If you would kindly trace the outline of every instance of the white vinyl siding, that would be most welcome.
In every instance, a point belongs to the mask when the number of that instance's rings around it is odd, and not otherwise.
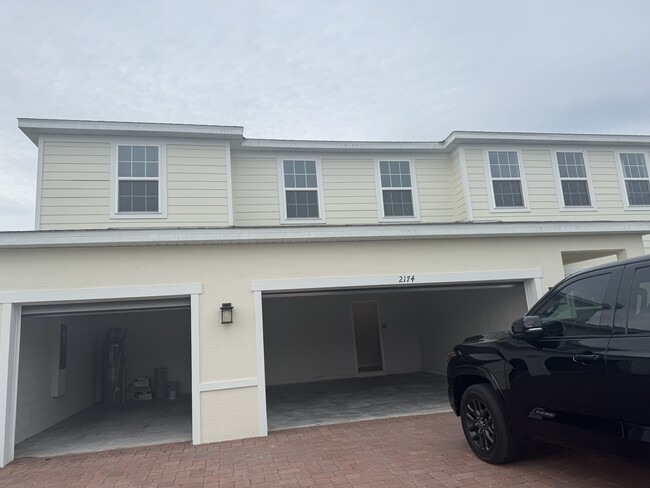
[[[40,219],[40,229],[55,229],[89,227],[102,220],[109,222],[111,143],[106,142],[87,142],[43,141],[43,159],[41,192]]]
[[[226,146],[222,144],[187,143],[173,144],[156,143],[166,147],[167,179],[167,218],[154,220],[149,218],[111,219],[111,164],[115,164],[116,158],[110,141],[71,142],[52,138],[43,142],[42,193],[40,211],[40,229],[90,229],[124,227],[167,226],[172,227],[227,226]],[[150,145],[149,140],[140,145]],[[134,144],[141,144],[136,141],[128,141]]]
[[[467,208],[465,190],[463,180],[463,174],[461,166],[462,163],[459,149],[451,154],[450,163],[450,178],[451,200],[453,207],[453,211],[454,221],[463,221],[467,220]]]
[[[240,153],[232,152],[232,169],[234,209],[234,226],[269,226],[280,225],[280,215],[278,185],[279,185],[277,163],[276,157],[260,155],[253,153]]]
[[[450,162],[446,154],[434,154],[430,155],[419,155],[414,157],[414,163],[416,178],[416,194],[415,205],[419,206],[420,221],[424,223],[435,223],[452,222],[456,220],[454,211],[453,194],[450,172]]]
[[[378,217],[373,159],[361,156],[332,155],[321,158],[325,207],[328,223],[334,225],[357,225],[377,223]]]
[[[624,212],[625,196],[620,183],[620,163],[616,148],[575,148],[584,152],[591,178],[593,202],[598,204],[598,209],[590,212],[567,212],[561,210],[562,196],[558,189],[553,151],[564,149],[556,148],[519,148],[525,170],[530,211],[522,214],[510,213],[498,213],[498,220],[506,222],[529,221],[545,221],[562,220],[566,221],[627,220],[637,220],[639,215],[632,212]],[[490,198],[487,193],[488,187],[484,150],[479,146],[475,145],[465,148],[465,157],[473,207],[473,217],[475,221],[495,221],[495,214],[490,211]]]
[[[194,226],[228,226],[227,163],[226,146],[222,145],[186,144],[167,144],[167,192],[168,220]]]

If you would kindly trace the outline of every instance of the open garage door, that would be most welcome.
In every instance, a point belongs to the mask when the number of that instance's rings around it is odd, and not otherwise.
[[[15,428],[15,457],[46,456],[191,440],[192,436],[191,375],[191,321],[189,296],[180,298],[60,303],[26,306],[22,307]]]
[[[439,286],[422,286],[317,290],[263,293],[264,348],[268,430],[438,411],[449,408],[446,393],[446,353],[457,343],[469,336],[507,329],[514,319],[524,314],[528,307],[524,282],[513,281],[494,283],[469,283]]]

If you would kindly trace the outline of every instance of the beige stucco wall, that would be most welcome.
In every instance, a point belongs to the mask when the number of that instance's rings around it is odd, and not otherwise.
[[[65,289],[201,283],[205,287],[199,301],[200,337],[200,383],[257,378],[255,318],[251,280],[259,280],[388,275],[422,274],[426,273],[495,271],[542,268],[542,288],[546,289],[564,276],[560,251],[626,249],[628,256],[640,255],[644,252],[641,236],[621,236],[545,237],[352,242],[144,247],[117,247],[26,249],[0,249],[0,291]],[[259,433],[257,387],[201,393],[203,442],[255,436]],[[222,326],[217,319],[221,302],[232,302],[235,308],[233,326]]]

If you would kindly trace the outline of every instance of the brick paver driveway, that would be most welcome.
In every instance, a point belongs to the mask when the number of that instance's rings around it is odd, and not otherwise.
[[[491,466],[477,460],[467,447],[456,416],[446,413],[370,421],[282,431],[263,438],[196,446],[184,443],[57,457],[49,459],[19,459],[0,471],[0,487],[157,487],[180,486],[188,487],[339,486],[395,487],[404,486],[435,487],[487,486],[548,487],[650,487],[650,465],[615,456],[566,449],[540,444],[528,448],[519,462],[505,466]]]

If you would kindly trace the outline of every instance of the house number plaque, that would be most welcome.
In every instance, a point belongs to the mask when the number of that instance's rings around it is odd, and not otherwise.
[[[413,275],[399,275],[398,283],[411,283],[415,282],[415,276]]]

